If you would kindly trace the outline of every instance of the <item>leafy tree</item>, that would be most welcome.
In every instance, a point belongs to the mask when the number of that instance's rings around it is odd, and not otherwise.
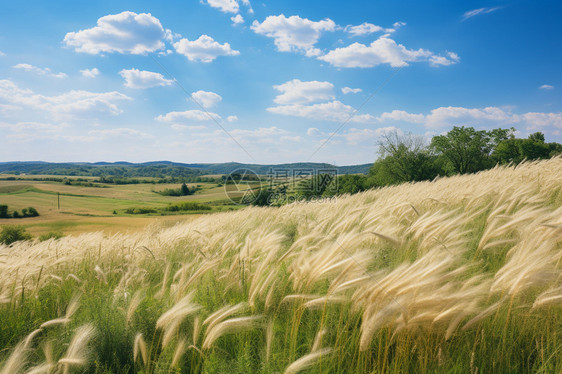
[[[431,143],[431,148],[438,154],[442,155],[452,166],[454,171],[462,174],[476,172],[491,167],[494,163],[490,155],[499,143],[508,139],[513,136],[514,129],[495,129],[491,131],[480,130],[476,130],[472,127],[455,127],[445,135],[441,135],[433,137]]]
[[[436,157],[426,146],[423,137],[410,134],[401,135],[397,131],[383,135],[379,143],[379,150],[380,158],[373,165],[369,172],[371,184],[377,186],[413,181],[418,181],[432,179],[441,173]]]
[[[3,243],[7,245],[11,244],[17,241],[26,240],[30,240],[32,237],[25,229],[23,226],[13,225],[4,225],[0,233],[0,243]]]
[[[14,211],[12,214],[12,217],[15,218],[21,218],[21,216],[19,212],[18,211]]]
[[[181,189],[181,193],[184,197],[185,196],[190,194],[190,191],[187,185],[185,184],[187,183],[183,183],[181,186],[180,191]]]

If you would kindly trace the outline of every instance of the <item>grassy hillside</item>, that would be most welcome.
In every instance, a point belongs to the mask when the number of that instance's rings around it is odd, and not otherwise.
[[[153,227],[142,234],[106,236],[93,233],[42,242],[21,242],[0,248],[0,358],[1,374],[25,372],[150,373],[297,373],[445,372],[466,373],[497,372],[562,372],[562,157],[547,161],[521,164],[516,168],[497,168],[480,173],[379,189],[322,203],[294,204],[277,208],[253,208],[207,216],[170,228]]]

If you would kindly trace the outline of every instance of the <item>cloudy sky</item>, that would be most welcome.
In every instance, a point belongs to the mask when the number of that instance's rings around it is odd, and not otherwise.
[[[545,132],[547,140],[562,142],[562,3],[558,1],[363,1],[301,1],[210,0],[156,1],[73,1],[50,1],[0,2],[0,161],[27,160],[62,161],[132,161],[169,160],[181,162],[235,162],[274,163],[305,161],[328,162],[340,165],[372,162],[376,157],[376,142],[381,133],[393,129],[428,136],[445,132],[456,124],[484,129],[515,127],[522,138],[535,131]]]

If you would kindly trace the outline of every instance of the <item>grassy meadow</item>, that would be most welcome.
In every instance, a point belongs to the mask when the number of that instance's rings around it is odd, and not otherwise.
[[[325,202],[297,203],[275,208],[251,208],[202,216],[172,226],[155,223],[139,233],[122,234],[87,233],[55,240],[18,242],[0,249],[0,374],[35,373],[398,373],[410,372],[435,373],[562,373],[562,157],[549,160],[496,168],[478,173],[377,189]],[[164,204],[162,197],[133,184],[98,190],[95,199],[65,196],[64,208],[107,214],[118,199],[122,204]],[[10,195],[10,205],[35,206],[43,214],[41,204],[54,196],[29,189],[18,203],[18,191],[1,193],[0,198]],[[56,191],[64,186],[28,184],[43,191]]]
[[[148,183],[119,185],[95,183],[94,187],[78,185],[67,185],[56,182],[36,181],[32,179],[54,177],[45,175],[21,176],[12,176],[3,174],[0,183],[0,204],[7,204],[10,210],[19,210],[31,206],[39,210],[40,216],[22,219],[0,219],[0,225],[7,224],[23,225],[33,236],[55,231],[59,231],[66,234],[101,231],[110,234],[126,231],[138,231],[150,224],[164,222],[168,225],[187,220],[191,220],[202,212],[186,212],[181,216],[163,217],[159,214],[132,215],[124,213],[127,209],[140,207],[155,209],[164,208],[169,205],[189,201],[211,205],[213,211],[217,211],[240,208],[230,203],[223,187],[213,183],[196,183],[188,184],[189,189],[199,186],[199,191],[192,195],[177,197],[163,196],[153,191],[178,188],[180,184],[158,184]],[[17,180],[5,180],[10,177],[22,178]],[[60,209],[57,207],[60,199]]]

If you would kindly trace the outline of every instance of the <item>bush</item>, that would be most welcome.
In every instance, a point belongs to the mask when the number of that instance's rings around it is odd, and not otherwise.
[[[21,218],[21,216],[19,212],[18,211],[14,211],[12,214],[12,217],[15,218]]]
[[[184,203],[174,204],[176,205],[171,205],[165,208],[166,211],[174,212],[181,211],[200,211],[202,210],[207,211],[212,209],[210,206],[202,204],[195,202],[182,202]]]
[[[8,218],[8,206],[6,205],[0,205],[0,218]]]
[[[13,225],[7,225],[2,227],[2,231],[0,233],[0,243],[8,245],[13,243],[17,241],[26,240],[30,240],[32,237],[25,229],[23,226]]]
[[[39,238],[40,241],[45,241],[49,239],[59,239],[63,237],[65,235],[61,232],[57,232],[51,232],[40,235]]]

